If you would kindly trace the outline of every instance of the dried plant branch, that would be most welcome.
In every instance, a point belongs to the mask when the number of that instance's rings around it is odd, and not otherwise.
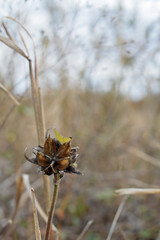
[[[132,186],[134,185],[134,187],[139,188],[159,188],[159,185],[157,185],[153,184],[155,185],[147,183],[134,178],[130,178],[132,179],[129,179],[129,183],[133,185]]]
[[[14,41],[3,36],[0,36],[0,41],[2,42],[9,47],[17,52],[24,57],[28,59],[27,55],[25,54],[23,50],[19,47],[18,47]]]
[[[13,222],[15,218],[17,213],[21,197],[24,187],[23,180],[22,176],[18,176],[17,180],[16,181],[16,198],[15,209],[12,215],[11,219]]]
[[[11,114],[15,108],[15,105],[14,105],[12,106],[11,106],[3,120],[1,124],[0,125],[0,129],[3,128],[6,122]],[[28,88],[27,88],[24,94],[20,97],[19,102],[21,102],[28,90]]]
[[[112,236],[117,224],[118,220],[123,209],[125,204],[128,197],[126,196],[125,195],[122,199],[120,204],[116,213],[110,229],[109,232],[108,236],[107,236],[106,240],[111,240]]]
[[[36,206],[35,199],[35,193],[33,188],[31,188],[32,194],[32,199],[33,211],[34,219],[35,233],[36,240],[41,240],[41,232],[40,231],[38,218]]]
[[[28,48],[22,33],[19,28],[18,31],[24,46],[28,56],[29,59],[30,57],[30,56]]]
[[[55,209],[55,207],[58,195],[59,189],[60,180],[60,176],[59,174],[55,174],[54,177],[54,188],[52,201],[50,210],[48,218],[47,226],[46,229],[45,240],[49,240],[50,233],[51,229],[51,225]]]
[[[20,23],[17,19],[15,19],[9,16],[4,17],[8,19],[9,19],[15,22],[20,25],[30,38],[32,40],[34,51],[34,56],[35,70],[34,68],[35,72],[35,78],[37,85],[38,88],[38,76],[37,61],[36,50],[34,42],[32,37],[28,30],[27,30],[22,23],[21,25],[21,21]]]
[[[118,226],[118,230],[119,230],[124,240],[128,240],[129,239],[125,232],[123,230],[120,226]]]
[[[158,141],[154,140],[151,141],[151,146],[158,149],[159,151],[160,149],[160,143]]]
[[[15,104],[19,106],[20,104],[20,103],[13,95],[8,89],[7,91],[7,88],[0,83],[0,89],[2,89],[9,97]]]
[[[76,240],[80,240],[84,238],[84,236],[90,227],[93,223],[93,220],[89,220],[81,233]]]
[[[11,233],[13,229],[13,224],[18,211],[20,200],[22,195],[23,187],[24,187],[23,185],[23,181],[22,176],[18,176],[17,180],[16,181],[16,195],[15,206],[11,217],[8,221],[8,222],[5,227],[1,230],[0,235],[3,235],[3,239],[7,239],[8,237]]]
[[[142,194],[140,195],[153,194],[160,194],[160,189],[154,188],[156,189],[152,188],[144,188],[146,189],[142,188],[126,188],[122,189],[118,189],[114,192],[116,192],[116,194],[121,195],[138,195]]]
[[[15,108],[15,105],[12,105],[8,111],[1,124],[0,123],[0,128],[1,130],[4,126],[9,117]]]
[[[1,41],[9,47],[13,49],[28,60],[29,64],[30,78],[31,82],[32,96],[32,100],[34,108],[36,124],[38,139],[38,143],[39,145],[43,145],[44,141],[44,131],[45,133],[44,119],[42,107],[42,103],[40,101],[41,98],[38,83],[38,79],[37,60],[35,46],[34,42],[31,35],[28,31],[20,22],[13,18],[8,16],[4,18],[6,18],[15,22],[21,26],[22,28],[27,34],[31,39],[33,44],[34,50],[34,71],[33,69],[33,65],[32,61],[29,57],[30,54],[28,54],[29,53],[27,45],[25,40],[22,34],[20,32],[22,42],[25,47],[25,49],[27,52],[28,56],[27,56],[21,48],[17,46],[17,44],[12,40],[2,36],[0,36],[0,41]],[[46,200],[46,207],[47,213],[49,212],[50,202],[50,182],[49,177],[45,176],[43,176],[44,185]],[[5,25],[6,30],[4,31],[7,31],[7,27]]]
[[[3,237],[4,240],[7,236],[8,238],[8,234],[9,235],[11,231],[13,226],[12,223],[13,223],[11,219],[9,219],[5,226],[1,229],[0,233],[0,237],[4,236]]]
[[[8,30],[3,20],[2,19],[2,24],[4,29],[10,40],[14,40],[13,39]]]
[[[31,189],[32,188],[29,181],[29,176],[26,174],[24,174],[22,175],[24,184],[28,194],[31,200],[32,200]],[[41,216],[43,220],[47,223],[48,218],[47,216],[41,207],[36,197],[35,196],[35,201],[37,210]],[[59,235],[57,228],[52,224],[52,227],[53,231],[57,234],[55,235]]]
[[[134,155],[147,162],[157,167],[160,167],[160,161],[157,159],[147,154],[142,151],[138,150],[140,149],[135,148],[131,147],[133,148],[129,148],[129,152]]]

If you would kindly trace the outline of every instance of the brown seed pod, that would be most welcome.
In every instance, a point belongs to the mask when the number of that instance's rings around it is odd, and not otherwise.
[[[62,137],[57,131],[55,131],[57,139],[50,137],[50,133],[49,135],[47,130],[46,136],[46,139],[42,148],[42,146],[34,147],[33,149],[33,153],[37,156],[34,158],[30,158],[25,154],[25,158],[29,161],[35,164],[37,164],[46,175],[50,175],[62,172],[67,172],[69,173],[82,174],[78,171],[77,171],[73,165],[76,161],[78,155],[77,153],[78,147],[71,148],[71,137],[69,138]],[[59,141],[61,140],[62,142]]]

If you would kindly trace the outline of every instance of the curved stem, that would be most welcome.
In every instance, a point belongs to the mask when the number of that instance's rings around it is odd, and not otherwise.
[[[49,214],[48,219],[47,225],[46,229],[45,240],[49,240],[50,233],[51,227],[51,225],[55,209],[55,207],[58,195],[59,189],[60,180],[60,176],[59,174],[55,174],[54,177],[54,188],[52,201]]]

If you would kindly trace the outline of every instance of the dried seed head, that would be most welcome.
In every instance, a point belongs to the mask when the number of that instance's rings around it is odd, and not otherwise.
[[[33,152],[35,155],[34,159],[27,156],[26,151],[25,154],[25,158],[32,163],[37,164],[46,175],[50,175],[60,173],[62,177],[64,172],[66,172],[70,173],[79,174],[80,176],[81,172],[77,170],[76,169],[75,164],[78,156],[77,151],[80,148],[76,147],[71,148],[71,137],[67,138],[60,135],[56,129],[54,129],[55,134],[56,138],[54,138],[50,137],[49,130],[47,130],[46,137],[43,148],[42,146],[35,147],[33,148]]]

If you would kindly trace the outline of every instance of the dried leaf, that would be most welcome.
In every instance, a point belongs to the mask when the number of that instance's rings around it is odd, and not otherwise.
[[[44,144],[44,153],[49,156],[52,156],[52,138],[49,136],[46,140]]]
[[[2,24],[4,29],[10,40],[13,40],[11,35],[8,30],[3,20],[2,19]]]
[[[59,148],[56,154],[57,157],[60,158],[64,158],[69,156],[70,154],[71,149],[70,144],[70,142],[66,142],[68,143],[63,143]]]
[[[3,36],[0,36],[0,41],[2,42],[9,47],[17,52],[24,57],[28,59],[28,58],[22,49],[17,46],[14,41],[7,38]]]
[[[48,167],[50,163],[50,160],[44,156],[44,154],[40,152],[38,152],[37,155],[38,164],[43,167]]]
[[[119,189],[115,191],[118,195],[137,195],[142,194],[140,195],[153,194],[160,194],[160,189],[156,189],[150,188],[152,189],[148,188],[126,188],[122,189]]]
[[[22,177],[23,177],[23,181],[27,191],[30,198],[31,200],[32,198],[31,191],[31,187],[29,179],[29,176],[27,174],[23,174]],[[48,218],[48,217],[43,210],[40,205],[37,199],[36,198],[35,196],[36,207],[39,213],[45,222],[47,222]],[[56,227],[52,224],[53,231],[57,233],[58,235],[58,231]]]
[[[31,189],[32,193],[32,201],[33,211],[34,219],[35,233],[36,240],[41,240],[41,234],[40,230],[38,217],[35,198],[35,193],[33,188]]]
[[[4,87],[0,82],[0,88],[11,98],[16,105],[20,105],[20,104],[17,99],[13,96],[14,95],[5,88],[7,87]]]
[[[16,193],[17,191],[16,196],[16,204],[17,206],[20,199],[22,192],[24,188],[24,185],[22,176],[20,176],[16,181],[16,190],[17,188]]]
[[[52,139],[52,149],[55,156],[56,154],[56,143],[55,139]]]
[[[9,16],[5,16],[5,18],[9,19],[15,22],[21,26],[31,39],[33,44],[34,51],[34,55],[35,57],[34,56],[35,70],[35,77],[36,83],[38,86],[38,76],[37,61],[36,50],[34,42],[32,37],[28,30],[26,29],[22,23],[15,19]]]
[[[26,43],[22,33],[19,28],[18,31],[19,33],[24,46],[28,55],[28,58],[30,58],[29,51]]]
[[[56,168],[61,171],[63,171],[68,167],[69,163],[69,159],[65,158],[67,159],[64,159],[60,161],[55,163],[54,167],[56,170]]]

